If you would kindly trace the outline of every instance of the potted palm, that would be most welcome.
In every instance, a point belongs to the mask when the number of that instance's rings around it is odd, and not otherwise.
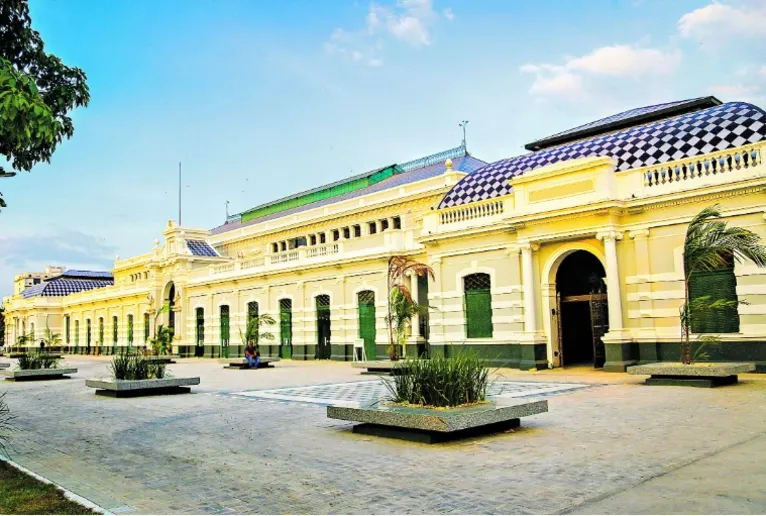
[[[684,302],[679,310],[682,335],[680,354],[681,368],[671,363],[642,365],[628,368],[629,374],[652,374],[646,383],[657,384],[712,386],[737,382],[737,373],[755,370],[755,365],[751,363],[705,364],[695,364],[698,359],[710,358],[705,349],[720,343],[719,337],[712,335],[700,335],[697,349],[693,352],[691,338],[693,321],[734,310],[739,303],[744,305],[744,301],[721,298],[710,295],[691,297],[690,292],[690,283],[695,274],[710,272],[748,260],[760,267],[766,266],[766,248],[761,242],[760,236],[750,230],[730,225],[721,220],[720,206],[716,205],[702,209],[690,222],[685,237],[683,251],[684,275]],[[688,380],[682,377],[694,377]]]
[[[260,340],[273,341],[275,338],[272,332],[266,331],[261,331],[262,326],[270,326],[276,323],[275,319],[270,314],[261,314],[261,315],[249,317],[244,333],[240,327],[239,333],[243,348],[247,346],[247,344],[252,342],[257,350],[259,350]]]
[[[413,299],[410,290],[405,283],[405,278],[409,276],[418,277],[426,276],[435,279],[433,270],[427,265],[403,256],[391,256],[388,261],[387,281],[388,303],[388,313],[386,319],[389,337],[389,356],[392,361],[398,361],[400,346],[404,347],[404,341],[407,326],[419,309],[417,302]]]

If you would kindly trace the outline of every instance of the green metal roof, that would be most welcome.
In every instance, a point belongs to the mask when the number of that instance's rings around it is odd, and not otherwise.
[[[240,214],[242,223],[257,218],[315,202],[365,188],[384,180],[403,171],[395,164],[347,178],[273,201],[257,206]]]

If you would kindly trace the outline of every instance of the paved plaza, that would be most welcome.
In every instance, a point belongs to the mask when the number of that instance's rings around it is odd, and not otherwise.
[[[366,403],[386,393],[381,379],[361,375],[347,363],[281,361],[275,368],[252,371],[226,370],[216,361],[187,359],[168,367],[175,376],[201,376],[203,382],[189,395],[118,399],[95,396],[83,379],[107,375],[107,357],[85,357],[66,360],[80,371],[70,380],[0,385],[18,419],[12,459],[114,513],[641,513],[765,513],[766,501],[766,376],[743,375],[741,385],[711,389],[643,386],[641,378],[584,369],[573,369],[528,373],[511,370],[498,370],[491,395],[548,399],[551,412],[523,419],[521,427],[503,434],[446,444],[428,445],[353,434],[350,423],[326,419],[326,405]]]

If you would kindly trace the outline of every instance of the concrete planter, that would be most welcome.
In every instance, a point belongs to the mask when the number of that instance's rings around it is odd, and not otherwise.
[[[10,363],[0,363],[0,370],[9,368],[10,367]]]
[[[756,368],[755,363],[698,363],[687,365],[669,362],[661,362],[628,367],[626,372],[631,375],[649,375],[645,383],[651,385],[689,386],[698,387],[713,387],[738,383],[738,373],[754,372]]]
[[[144,359],[149,362],[161,363],[168,364],[176,364],[175,360],[181,358],[180,355],[159,355],[155,356],[153,355],[144,356]]]
[[[521,417],[548,412],[548,400],[512,400],[498,405],[493,402],[467,407],[443,409],[434,409],[398,406],[389,404],[369,405],[361,408],[327,407],[327,416],[330,418],[363,423],[353,427],[353,432],[379,436],[397,438],[430,444],[502,431],[519,426]]]
[[[220,359],[218,363],[227,364],[224,369],[243,369],[247,370],[254,369],[249,367],[245,358],[232,358],[228,359]],[[280,358],[274,357],[261,357],[258,369],[263,368],[268,368],[273,367],[275,363],[280,361]]]
[[[200,384],[200,377],[190,377],[188,378],[171,378],[140,380],[90,379],[86,380],[86,386],[90,388],[95,388],[97,395],[109,396],[118,398],[170,394],[178,394],[191,392],[190,386]]]
[[[404,361],[399,361],[382,360],[378,361],[353,362],[352,367],[354,368],[367,369],[360,374],[384,375],[389,374],[387,375],[395,374],[394,371],[398,365],[398,370],[405,371],[407,369],[403,367]]]
[[[20,358],[26,355],[28,353],[22,352],[14,352],[9,354],[9,358],[16,359]],[[50,354],[46,353],[41,353],[41,354],[53,359],[61,359],[63,358],[61,354],[57,353]]]
[[[11,381],[27,381],[46,380],[68,378],[68,375],[76,373],[79,371],[75,368],[53,368],[49,369],[10,370],[0,370],[0,375]]]

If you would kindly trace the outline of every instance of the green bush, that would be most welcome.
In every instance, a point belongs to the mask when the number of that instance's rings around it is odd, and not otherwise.
[[[165,364],[161,364],[150,361],[142,355],[132,352],[123,352],[113,358],[109,368],[115,380],[135,380],[158,379],[164,378],[165,374]]]
[[[52,357],[46,353],[42,353],[31,351],[26,351],[25,354],[19,357],[18,362],[19,368],[23,370],[38,369],[54,369],[58,367],[58,359]]]
[[[463,352],[452,358],[438,356],[428,359],[407,359],[394,367],[393,382],[385,382],[394,403],[433,407],[452,407],[485,402],[489,372],[484,361],[472,353]]]

